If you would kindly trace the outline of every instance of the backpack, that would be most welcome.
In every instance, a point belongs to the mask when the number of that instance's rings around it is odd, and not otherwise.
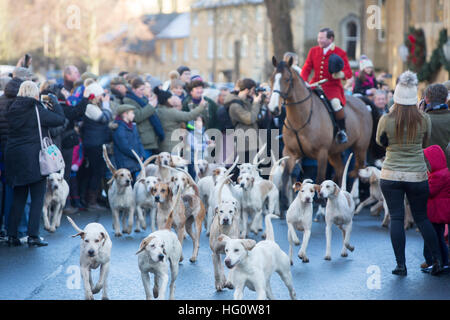
[[[221,132],[226,132],[227,129],[234,129],[234,126],[231,119],[229,115],[229,108],[233,103],[237,103],[241,105],[241,106],[245,106],[241,100],[237,99],[233,99],[225,104],[224,106],[220,106],[217,111],[217,115],[219,130],[220,128]]]

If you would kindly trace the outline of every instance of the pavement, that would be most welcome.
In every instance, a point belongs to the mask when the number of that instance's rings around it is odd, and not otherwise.
[[[390,271],[396,266],[388,229],[381,227],[382,217],[372,217],[367,210],[363,210],[359,215],[354,217],[353,229],[350,242],[356,249],[346,258],[339,256],[342,245],[342,233],[337,227],[333,226],[332,251],[332,261],[325,261],[325,222],[313,223],[313,229],[307,252],[310,262],[304,264],[296,255],[300,247],[294,249],[294,264],[291,269],[295,289],[299,300],[384,300],[450,299],[450,277],[448,273],[436,277],[420,271],[420,265],[424,260],[422,255],[423,245],[422,237],[414,228],[407,231],[406,254],[408,277],[393,276]],[[70,237],[76,233],[64,215],[60,226],[53,235],[42,229],[40,234],[50,243],[48,247],[35,248],[21,247],[7,247],[4,243],[0,244],[0,300],[84,300],[83,286],[79,273],[79,251],[80,239]],[[110,234],[113,243],[110,272],[108,282],[110,300],[137,300],[146,299],[135,254],[142,239],[150,233],[148,229],[140,233],[134,233],[118,238],[114,237],[110,211],[106,211],[84,212],[71,215],[72,219],[82,228],[90,222],[101,222]],[[192,240],[187,236],[183,244],[184,261],[180,265],[175,294],[175,299],[192,300],[233,300],[233,291],[228,289],[217,293],[214,286],[214,275],[209,240],[203,229],[197,263],[189,263],[192,250]],[[287,228],[286,220],[273,220],[276,241],[284,251],[288,253]],[[289,300],[288,291],[276,273],[270,278],[275,299]],[[256,299],[255,293],[245,288],[244,299]],[[94,282],[98,279],[99,269],[93,271]],[[261,234],[251,237],[257,241],[261,240]],[[101,293],[95,295],[95,299],[101,299]],[[298,232],[299,238],[302,239],[302,233]]]

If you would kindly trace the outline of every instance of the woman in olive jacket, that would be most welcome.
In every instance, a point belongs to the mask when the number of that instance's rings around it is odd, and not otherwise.
[[[42,241],[39,236],[39,226],[46,188],[46,177],[40,174],[39,155],[41,147],[36,110],[36,106],[39,114],[43,138],[48,136],[49,128],[57,127],[63,125],[65,121],[64,112],[59,104],[54,105],[52,110],[45,108],[39,101],[39,91],[36,85],[30,81],[26,81],[21,84],[17,98],[6,114],[9,126],[9,134],[5,152],[5,163],[7,174],[7,182],[14,190],[13,202],[7,228],[8,244],[16,246],[21,244],[16,234],[29,192],[31,197],[30,215],[28,226],[28,246],[47,246],[46,242]]]
[[[392,272],[393,274],[407,276],[405,252],[404,209],[404,202],[405,194],[409,202],[414,220],[421,233],[423,238],[433,257],[433,268],[430,274],[437,275],[442,271],[442,258],[439,248],[438,239],[433,227],[427,216],[427,202],[429,195],[429,189],[426,165],[422,148],[431,133],[431,122],[429,116],[417,109],[417,76],[413,73],[408,71],[401,75],[394,94],[394,105],[389,114],[383,115],[378,124],[376,139],[378,144],[386,147],[386,157],[381,172],[380,186],[387,204],[391,219],[391,226],[390,230],[391,240],[398,266]]]

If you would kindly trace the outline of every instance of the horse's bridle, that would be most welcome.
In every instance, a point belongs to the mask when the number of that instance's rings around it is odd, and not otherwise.
[[[275,90],[272,92],[278,93],[282,97],[283,101],[282,106],[286,106],[300,104],[305,102],[312,97],[312,91],[308,86],[307,88],[309,93],[307,97],[301,100],[289,103],[287,102],[290,92],[293,88],[293,77],[290,68],[288,68],[289,76],[289,86],[285,94],[279,90]],[[303,155],[306,155],[304,151],[298,134],[300,130],[304,129],[310,122],[312,117],[313,107],[312,103],[311,103],[309,116],[305,124],[304,124],[298,129],[294,129],[290,122],[286,117],[284,125],[286,128],[295,133],[296,139],[300,149]],[[304,82],[303,78],[302,78],[297,74],[298,77]]]

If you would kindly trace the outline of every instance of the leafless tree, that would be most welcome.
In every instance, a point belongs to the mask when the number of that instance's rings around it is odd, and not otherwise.
[[[264,0],[267,10],[267,14],[271,25],[272,37],[272,41],[274,49],[274,53],[277,59],[281,59],[286,51],[294,51],[292,30],[291,29],[291,17],[290,15],[292,7],[292,3],[291,0]]]

